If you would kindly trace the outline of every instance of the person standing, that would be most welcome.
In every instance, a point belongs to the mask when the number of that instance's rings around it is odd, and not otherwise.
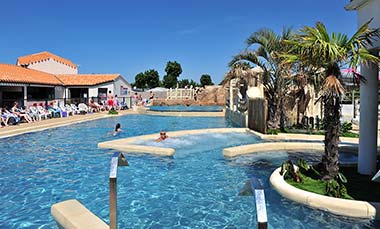
[[[107,101],[108,109],[112,109],[114,104],[114,97],[110,89],[107,95]]]

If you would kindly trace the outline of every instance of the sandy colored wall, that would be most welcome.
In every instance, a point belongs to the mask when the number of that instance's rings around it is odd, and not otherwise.
[[[28,65],[28,68],[45,72],[53,74],[78,74],[78,69],[58,62],[52,59],[48,59],[50,60],[33,63]]]

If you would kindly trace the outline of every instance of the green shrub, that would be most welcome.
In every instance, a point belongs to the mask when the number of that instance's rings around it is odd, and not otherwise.
[[[345,122],[341,124],[340,132],[342,133],[346,133],[350,131],[351,129],[352,131],[352,123],[350,122]]]
[[[347,190],[344,184],[347,183],[347,179],[342,173],[338,173],[337,177],[329,181],[325,181],[321,179],[321,175],[319,171],[318,172],[314,166],[308,164],[304,159],[301,158],[297,160],[298,171],[295,170],[293,164],[290,160],[283,162],[280,173],[288,183],[295,187],[308,191],[323,195],[335,197],[337,198],[352,199],[352,197],[348,195]]]
[[[274,135],[278,135],[278,134],[280,131],[276,129],[268,129],[267,134]]]
[[[113,115],[117,115],[118,113],[116,110],[112,109],[110,110],[109,110],[108,114]]]

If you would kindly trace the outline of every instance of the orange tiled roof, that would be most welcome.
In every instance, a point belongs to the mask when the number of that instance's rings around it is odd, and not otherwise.
[[[66,59],[51,53],[46,51],[38,53],[19,57],[17,61],[18,65],[26,65],[40,61],[47,60],[51,58],[52,59],[58,62],[63,63],[74,68],[77,68],[77,66],[73,63],[70,61]]]
[[[16,65],[4,64],[0,64],[0,82],[7,83],[31,83],[35,84],[56,85],[63,85],[63,84],[55,75],[35,70],[22,67]]]
[[[113,81],[114,80],[121,75],[119,74],[68,74],[70,75],[64,74],[60,74],[62,75],[56,75],[57,78],[65,84],[63,85],[70,86],[91,86],[100,84]]]

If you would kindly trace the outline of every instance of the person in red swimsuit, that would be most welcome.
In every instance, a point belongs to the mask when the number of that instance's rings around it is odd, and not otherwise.
[[[114,103],[113,105],[113,103],[114,97],[111,91],[110,90],[107,96],[107,104],[109,108],[109,109],[113,108]]]

